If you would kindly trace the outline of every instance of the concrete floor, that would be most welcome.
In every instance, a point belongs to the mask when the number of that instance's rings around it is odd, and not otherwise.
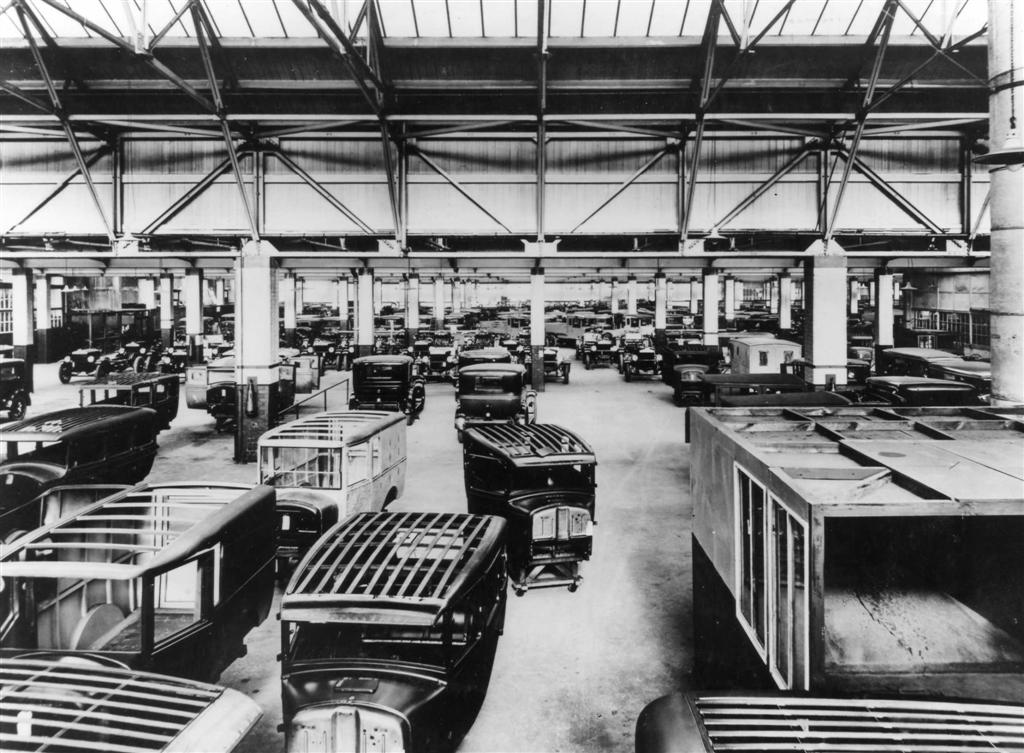
[[[479,716],[460,747],[460,751],[553,752],[632,751],[635,719],[647,701],[686,685],[692,663],[689,450],[683,442],[683,411],[671,405],[671,391],[659,381],[626,383],[615,369],[584,370],[580,362],[574,362],[569,386],[551,382],[539,399],[539,419],[572,429],[593,445],[598,461],[597,520],[593,558],[582,566],[584,582],[579,592],[543,588],[516,599],[510,591],[505,635],[500,640],[488,695]],[[452,426],[454,409],[453,388],[447,384],[429,384],[423,417],[409,428],[406,493],[390,509],[465,511],[461,449]],[[186,409],[183,405],[170,430],[159,435],[160,452],[148,481],[214,480],[255,482],[255,466],[232,463],[232,437],[214,433],[212,420],[203,412]],[[278,622],[272,617],[247,637],[248,655],[230,665],[219,682],[244,692],[259,702],[265,714],[239,750],[245,753],[283,750],[278,665]],[[58,383],[55,364],[37,367],[35,400],[30,415],[78,403],[77,387]],[[344,408],[342,387],[329,407]]]

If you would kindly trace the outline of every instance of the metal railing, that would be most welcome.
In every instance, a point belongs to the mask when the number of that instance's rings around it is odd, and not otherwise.
[[[344,403],[347,408],[350,393],[350,385],[351,379],[350,375],[347,375],[337,382],[312,393],[282,410],[277,415],[277,419],[279,420],[289,413],[294,412],[295,418],[299,418],[300,409],[308,403],[319,397],[323,397],[323,411],[327,411],[327,393],[336,388],[343,385],[345,386],[345,392]]]

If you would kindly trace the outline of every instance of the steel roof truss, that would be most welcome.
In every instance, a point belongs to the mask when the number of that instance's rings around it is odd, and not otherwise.
[[[76,166],[66,177],[55,185],[49,193],[45,196],[17,221],[9,227],[5,234],[13,232],[18,226],[23,224],[40,210],[67,187],[81,172],[81,168]],[[108,144],[103,144],[88,156],[85,161],[86,167],[90,167],[112,151],[112,147]]]
[[[347,218],[365,232],[371,234],[375,231],[338,199],[311,175],[287,155],[279,149],[268,149],[267,154],[274,156],[311,188]]]

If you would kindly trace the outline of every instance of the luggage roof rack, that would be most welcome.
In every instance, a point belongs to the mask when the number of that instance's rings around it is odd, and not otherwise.
[[[507,456],[518,464],[541,463],[548,462],[553,459],[569,462],[595,462],[593,451],[590,446],[574,433],[560,426],[549,424],[482,424],[472,426],[466,430],[472,438],[488,446],[493,450]]]
[[[451,600],[471,583],[470,579],[479,572],[479,565],[499,555],[504,522],[499,518],[458,513],[428,513],[359,513],[334,526],[317,541],[295,571],[282,600],[282,618],[300,620],[312,609],[322,621],[325,607],[345,613],[346,621],[374,621],[384,612],[407,624],[432,625]]]
[[[394,412],[363,410],[329,411],[300,418],[269,430],[260,437],[259,442],[260,446],[318,446],[327,445],[336,446],[343,442],[353,443],[364,439],[385,426],[405,420],[404,414]]]

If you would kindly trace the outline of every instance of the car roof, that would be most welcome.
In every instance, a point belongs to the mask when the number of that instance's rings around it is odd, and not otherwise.
[[[926,360],[947,359],[959,358],[954,354],[943,350],[927,348],[907,347],[883,349],[882,353],[889,356],[917,358]]]
[[[2,436],[2,441],[47,442],[63,441],[91,433],[98,425],[143,420],[147,418],[151,421],[155,420],[157,413],[150,408],[115,405],[92,405],[83,407],[67,408],[31,417],[5,427]]]
[[[258,441],[259,446],[312,447],[339,447],[346,443],[353,444],[365,439],[389,426],[407,420],[403,413],[363,410],[350,410],[348,411],[330,411],[304,417],[273,428],[261,435]]]
[[[409,356],[401,355],[372,355],[357,358],[352,362],[355,364],[362,364],[373,363],[377,364],[408,365],[412,364],[412,360]]]
[[[129,390],[134,386],[141,384],[162,382],[179,381],[178,374],[164,374],[152,372],[112,372],[104,376],[79,385],[79,391],[100,389],[115,390]]]
[[[963,382],[924,377],[904,376],[876,376],[867,378],[867,384],[887,384],[895,387],[904,386],[912,386],[936,388],[946,388],[968,390],[974,389],[973,386]]]
[[[11,750],[41,750],[81,751],[114,750],[129,753],[198,749],[227,752],[257,722],[262,712],[256,703],[238,691],[180,678],[108,666],[93,661],[77,662],[48,658],[11,657],[0,663],[0,694],[4,698],[5,711],[20,720],[22,710],[30,715],[31,737],[12,736],[7,739]]]
[[[263,505],[268,496],[273,500],[275,492],[271,487],[244,484],[195,482],[168,484],[141,484],[110,495],[48,526],[40,527],[9,545],[0,546],[0,556],[5,576],[49,577],[126,580],[140,577],[148,572],[156,572],[196,554],[211,545],[215,532],[231,521],[243,518],[249,510]],[[83,550],[94,549],[97,541],[124,537],[127,528],[139,531],[152,543],[117,542],[118,555],[149,554],[142,563],[90,561],[83,560]],[[46,560],[28,560],[23,556],[31,550],[50,552]]]
[[[459,369],[460,374],[476,375],[477,374],[491,374],[495,373],[508,374],[514,373],[521,374],[525,374],[526,370],[522,365],[510,363],[484,363],[482,364],[472,364]]]
[[[293,574],[281,602],[282,620],[322,620],[329,614],[347,622],[375,622],[384,617],[407,624],[432,625],[449,604],[471,585],[481,570],[499,554],[503,543],[504,520],[493,516],[432,512],[364,512],[349,517],[331,528],[315,542]]]
[[[482,424],[466,429],[465,437],[486,446],[494,452],[506,456],[517,466],[536,465],[545,465],[553,463],[597,463],[592,448],[576,434],[560,426],[549,424]]]

